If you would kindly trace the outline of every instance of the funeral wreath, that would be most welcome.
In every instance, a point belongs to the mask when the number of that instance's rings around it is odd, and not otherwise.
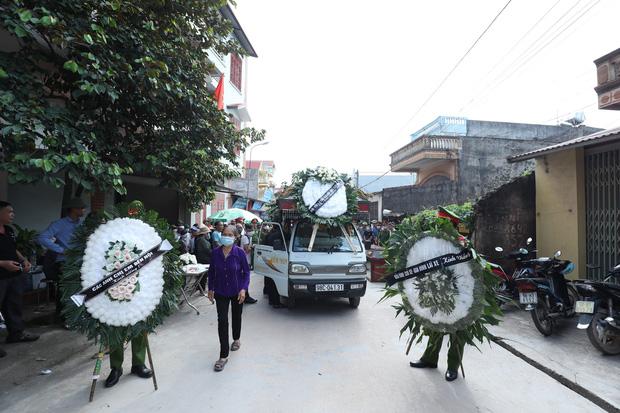
[[[67,261],[60,280],[63,304],[63,314],[69,327],[85,334],[90,338],[110,346],[122,346],[125,341],[152,332],[176,308],[182,282],[181,266],[177,249],[173,248],[174,238],[166,222],[153,211],[146,211],[138,201],[127,205],[122,205],[113,210],[91,216],[75,231],[74,248],[67,252]]]

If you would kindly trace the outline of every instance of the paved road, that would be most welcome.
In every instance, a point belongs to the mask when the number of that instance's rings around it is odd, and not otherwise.
[[[395,318],[389,303],[376,304],[381,295],[380,285],[372,285],[358,310],[349,309],[347,300],[301,302],[296,310],[272,310],[262,298],[257,305],[245,307],[241,350],[233,355],[222,373],[213,373],[212,366],[218,355],[215,307],[199,299],[202,314],[198,316],[185,306],[170,319],[151,340],[160,387],[160,391],[154,392],[151,382],[131,376],[123,376],[116,388],[104,389],[101,382],[94,403],[87,404],[90,376],[92,371],[91,348],[76,354],[73,362],[56,367],[53,375],[36,377],[4,394],[0,404],[2,412],[190,412],[222,411],[291,412],[523,412],[595,412],[600,410],[594,405],[499,347],[485,345],[480,352],[468,348],[465,355],[466,380],[449,383],[444,381],[445,357],[443,352],[439,370],[421,371],[410,368],[404,352],[404,339],[399,342],[398,331],[404,320]],[[257,293],[261,287],[260,278],[256,277],[252,289]],[[416,347],[414,357],[419,356],[421,349]],[[108,374],[106,359],[103,377]]]

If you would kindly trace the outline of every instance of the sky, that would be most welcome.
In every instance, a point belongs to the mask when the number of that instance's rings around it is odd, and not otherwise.
[[[620,14],[620,0],[513,0],[446,82],[426,105],[422,105],[508,0],[312,0],[237,0],[235,13],[259,57],[248,62],[248,105],[253,127],[267,130],[267,144],[253,149],[253,159],[273,159],[276,164],[276,182],[289,181],[291,173],[307,167],[327,166],[349,174],[356,168],[362,173],[383,173],[389,170],[390,154],[410,141],[409,135],[441,115],[465,117],[469,119],[548,124],[556,124],[582,110],[589,126],[605,128],[620,126],[620,112],[597,110],[595,59],[620,47],[617,31],[617,18]]]

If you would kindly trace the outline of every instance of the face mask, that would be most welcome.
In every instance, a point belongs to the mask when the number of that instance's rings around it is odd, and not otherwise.
[[[222,235],[221,240],[222,245],[226,246],[230,246],[233,245],[234,241],[234,237],[227,236],[223,236]]]

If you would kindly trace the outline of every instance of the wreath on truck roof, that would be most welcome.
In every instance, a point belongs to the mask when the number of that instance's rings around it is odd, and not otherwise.
[[[122,346],[125,341],[154,331],[177,307],[177,299],[182,283],[181,266],[173,235],[164,219],[160,218],[155,211],[147,211],[138,200],[128,204],[120,205],[113,210],[95,214],[86,219],[76,230],[74,237],[74,247],[66,253],[67,258],[60,280],[64,317],[70,329],[79,331],[106,346]]]
[[[318,167],[314,169],[306,169],[293,174],[291,183],[280,196],[283,197],[291,197],[296,203],[297,211],[302,218],[308,219],[315,224],[323,224],[334,226],[350,222],[358,210],[358,198],[363,197],[363,193],[352,185],[351,178],[332,169],[323,167]],[[279,213],[277,206],[277,200],[269,206],[269,211],[272,218],[277,218]]]
[[[401,330],[401,335],[408,331],[410,336],[407,352],[412,344],[421,342],[423,337],[435,333],[454,334],[459,342],[476,346],[475,341],[482,342],[491,338],[487,326],[498,324],[501,313],[493,289],[497,281],[488,268],[488,264],[477,254],[468,240],[460,235],[449,218],[438,216],[437,211],[425,211],[415,216],[405,219],[396,229],[385,246],[384,255],[389,267],[385,294],[382,300],[392,297],[400,297],[400,303],[394,305],[397,315],[403,313],[407,321]]]

